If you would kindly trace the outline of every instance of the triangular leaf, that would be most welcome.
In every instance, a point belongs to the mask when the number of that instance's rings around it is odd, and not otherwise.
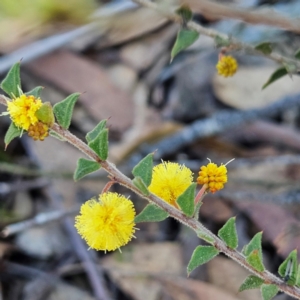
[[[279,290],[277,286],[272,284],[263,284],[261,287],[261,292],[263,300],[270,300],[274,297],[275,297]]]
[[[132,181],[135,186],[145,195],[147,196],[151,194],[150,193],[142,178],[138,176],[136,177],[132,180]]]
[[[255,249],[257,250],[253,250],[246,258],[246,261],[255,269],[260,272],[264,271],[264,267],[261,256],[259,252],[259,250]]]
[[[38,119],[38,120],[51,127],[54,123],[55,120],[54,117],[52,106],[50,103],[51,102],[44,102],[40,108],[36,111],[35,115]]]
[[[49,132],[50,136],[51,136],[61,141],[66,141],[65,138],[64,138],[55,132],[56,131],[50,130]]]
[[[12,122],[9,127],[5,135],[4,139],[5,145],[5,149],[6,149],[9,143],[15,138],[21,136],[22,132],[22,129],[18,127]]]
[[[91,131],[86,134],[86,138],[87,142],[89,142],[95,139],[103,129],[105,129],[107,121],[106,119],[98,123],[98,125]]]
[[[80,158],[77,163],[77,165],[76,169],[74,173],[74,180],[77,181],[84,177],[85,176],[100,169],[101,165],[98,163],[97,162],[82,158]]]
[[[264,280],[256,276],[252,275],[249,275],[242,284],[239,289],[239,292],[241,292],[245,290],[254,289],[259,288],[264,282]]]
[[[231,43],[229,39],[228,38],[224,38],[217,35],[214,39],[216,47],[218,48],[222,47],[226,47],[230,45]]]
[[[298,268],[297,275],[296,286],[300,287],[300,265],[299,263]]]
[[[92,149],[94,150],[101,160],[106,160],[108,156],[108,129],[106,128],[101,131],[95,139],[88,143],[88,146]]]
[[[159,222],[164,220],[169,216],[168,213],[159,207],[153,204],[148,204],[140,214],[135,217],[135,223],[146,222]]]
[[[26,92],[25,94],[29,96],[30,95],[34,96],[35,98],[39,98],[42,90],[45,88],[41,86],[37,86],[39,87],[36,87],[30,91]]]
[[[219,254],[219,251],[213,246],[197,246],[194,251],[187,267],[188,276],[195,268],[196,268],[201,265],[206,263],[212,259],[217,255]]]
[[[262,232],[259,232],[252,238],[248,245],[245,246],[242,251],[245,256],[251,255],[249,254],[254,250],[258,250],[262,260]]]
[[[237,248],[238,244],[238,239],[235,222],[236,217],[232,217],[227,221],[223,227],[219,230],[218,235],[226,244],[229,248],[233,249]]]
[[[74,106],[80,95],[80,93],[73,93],[66,98],[60,102],[55,104],[53,108],[53,111],[57,121],[60,126],[65,129],[68,129],[70,125]]]
[[[193,30],[184,29],[180,29],[177,35],[177,37],[174,45],[171,52],[171,62],[177,54],[193,44],[198,38],[199,37],[199,33]]]
[[[11,98],[18,97],[21,95],[20,91],[21,87],[20,70],[20,62],[17,62],[19,63],[14,64],[9,71],[6,76],[1,83],[1,87]]]
[[[272,43],[268,42],[264,42],[262,43],[258,44],[260,45],[255,46],[255,49],[261,51],[262,53],[267,55],[272,53]]]
[[[295,285],[297,281],[298,271],[297,252],[296,248],[295,250],[291,251],[287,258],[284,261],[279,267],[278,272],[283,279],[290,285]]]
[[[213,244],[214,243],[214,239],[205,232],[201,230],[197,229],[199,230],[196,230],[196,233],[199,238],[205,241],[210,244]]]
[[[194,211],[194,203],[196,186],[197,184],[196,183],[192,183],[177,199],[176,201],[179,206],[181,209],[186,215],[191,217],[193,215]]]
[[[295,63],[291,62],[286,62],[282,64],[284,65],[284,66],[291,78],[292,78],[292,74],[298,73],[297,72],[297,67]]]
[[[152,178],[153,160],[153,153],[150,153],[144,158],[133,168],[132,173],[135,177],[139,176],[140,177],[144,180],[143,181],[147,187],[150,185]]]
[[[277,69],[270,77],[267,82],[263,85],[262,89],[264,89],[272,83],[284,76],[288,74],[288,72],[286,68],[284,67]]]
[[[193,15],[193,14],[189,6],[185,4],[183,5],[179,8],[176,11],[177,14],[181,16],[184,22],[186,23],[192,19]]]

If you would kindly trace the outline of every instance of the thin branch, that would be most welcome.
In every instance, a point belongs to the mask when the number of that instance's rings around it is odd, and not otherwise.
[[[120,184],[126,187],[151,203],[155,204],[167,212],[172,217],[194,230],[199,237],[203,234],[207,236],[213,240],[212,244],[220,251],[244,267],[257,276],[263,279],[267,283],[277,285],[280,290],[297,299],[300,299],[300,288],[289,286],[284,281],[267,271],[260,272],[256,270],[250,265],[247,262],[245,256],[236,250],[228,248],[226,244],[202,225],[202,224],[193,218],[188,217],[181,212],[158,197],[152,194],[148,196],[143,195],[132,182],[132,180],[123,174],[111,163],[107,161],[100,161],[101,166]],[[55,124],[52,128],[56,133],[62,136],[69,142],[83,152],[89,157],[99,162],[99,159],[84,142],[77,138],[68,131]]]
[[[48,212],[41,213],[35,216],[34,218],[27,220],[22,221],[17,223],[11,224],[5,227],[0,234],[4,237],[7,237],[23,231],[35,226],[39,225],[43,225],[50,222],[57,221],[69,215],[74,214],[78,212],[79,207],[75,207],[75,208],[68,210],[60,210]]]
[[[60,172],[56,171],[49,171],[37,169],[33,169],[29,167],[21,166],[16,164],[4,162],[0,162],[0,172],[5,173],[7,173],[17,175],[23,175],[27,177],[40,177],[59,178],[72,179],[73,181],[73,172],[69,171]]]
[[[133,184],[132,180],[119,171],[116,166],[108,161],[101,160],[94,151],[89,148],[89,146],[68,131],[62,128],[58,124],[54,124],[51,129],[64,138],[68,142],[84,153],[85,155],[99,163],[114,179],[116,181],[120,184],[131,190],[141,197],[165,210],[170,216],[194,230],[198,237],[205,236],[212,240],[210,243],[223,253],[241,265],[255,275],[263,279],[265,283],[274,284],[282,291],[291,296],[297,299],[300,299],[300,289],[297,287],[288,285],[283,281],[268,271],[259,272],[247,262],[245,256],[236,250],[228,248],[228,246],[219,238],[207,229],[196,219],[188,217],[181,211],[177,209],[153,194],[146,196]],[[90,274],[93,284],[96,274]],[[81,251],[77,251],[80,257],[85,255]],[[71,225],[68,221],[67,229],[71,229]],[[76,239],[77,247],[81,248],[82,244],[78,244]],[[0,95],[0,102],[2,103],[2,98]],[[85,261],[85,263],[92,263],[89,261]],[[50,196],[55,198],[54,195],[50,195]],[[81,257],[85,260],[86,258]]]
[[[291,70],[295,70],[291,73],[296,74],[300,69],[300,61],[295,59],[284,56],[277,53],[273,52],[269,54],[265,54],[258,50],[253,46],[243,43],[237,39],[234,38],[222,33],[215,30],[206,28],[192,21],[191,21],[186,24],[188,29],[194,30],[203,35],[205,35],[215,39],[217,37],[221,38],[228,41],[231,45],[229,47],[231,51],[238,51],[242,50],[249,54],[259,56],[263,56],[268,58],[282,65],[283,64],[289,65]],[[177,23],[182,24],[182,20],[180,16],[164,8],[153,2],[146,0],[131,0],[134,2],[148,8],[153,9],[167,18]]]
[[[300,94],[294,94],[296,95],[287,96],[269,105],[262,108],[240,111],[224,110],[216,113],[209,117],[209,118],[197,120],[174,134],[152,145],[144,145],[139,149],[139,153],[132,155],[131,161],[137,161],[147,154],[157,149],[155,156],[156,157],[160,158],[164,156],[173,154],[180,149],[191,144],[200,139],[223,133],[243,124],[251,122],[258,119],[263,119],[270,118],[278,113],[291,108],[298,109],[300,106]]]
[[[41,188],[47,186],[49,183],[49,181],[43,178],[37,178],[39,179],[31,180],[26,180],[18,182],[17,186],[15,183],[10,184],[5,182],[0,182],[0,195],[3,196],[13,192],[27,191],[28,190]]]
[[[7,106],[7,102],[6,98],[2,95],[0,95],[0,103],[6,106]]]
[[[262,24],[271,26],[276,27],[290,31],[300,33],[300,19],[291,19],[277,13],[274,10],[262,8],[264,9],[248,10],[243,8],[239,8],[234,6],[229,3],[223,4],[212,1],[204,0],[181,0],[182,4],[183,3],[189,4],[193,11],[202,13],[203,15],[221,19],[227,18],[232,19],[236,19],[252,24]]]

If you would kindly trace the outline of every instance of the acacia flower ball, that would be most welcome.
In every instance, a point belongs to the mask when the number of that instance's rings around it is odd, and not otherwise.
[[[34,125],[38,122],[38,118],[35,115],[36,111],[42,106],[42,102],[40,98],[36,98],[32,95],[28,96],[24,94],[16,98],[11,101],[7,101],[7,109],[11,119],[16,126],[25,130],[29,130],[28,129],[30,125]]]
[[[149,191],[161,198],[165,201],[174,206],[177,207],[176,200],[193,182],[193,174],[191,170],[183,165],[179,165],[178,163],[167,162],[163,162],[153,168],[151,185],[149,187]]]
[[[28,129],[28,135],[33,138],[33,140],[37,141],[38,140],[43,141],[49,134],[49,129],[48,125],[45,124],[39,121],[34,125],[30,125]]]
[[[81,206],[80,215],[75,217],[75,227],[83,239],[85,239],[90,248],[106,251],[113,251],[128,243],[132,238],[135,231],[134,224],[135,210],[132,201],[131,201],[122,195],[116,193],[108,192],[99,195],[99,200],[91,199],[86,202]]]
[[[225,165],[220,165],[219,167],[214,163],[209,162],[206,166],[202,166],[199,173],[199,177],[197,179],[197,183],[203,185],[207,185],[207,189],[212,193],[216,193],[215,192],[224,188],[224,185],[227,181],[227,169]]]
[[[236,72],[238,67],[238,64],[235,58],[231,56],[222,56],[219,60],[216,66],[216,68],[218,72],[218,74],[222,76],[227,77],[233,76]]]

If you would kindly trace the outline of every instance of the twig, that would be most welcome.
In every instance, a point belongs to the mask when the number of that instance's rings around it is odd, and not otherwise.
[[[3,259],[0,263],[0,269],[2,274],[4,273],[8,275],[16,276],[21,279],[33,279],[37,277],[43,277],[49,281],[56,282],[61,280],[58,277],[53,274],[49,274],[39,270],[31,267],[25,266],[15,263],[10,262]]]
[[[7,106],[6,99],[3,95],[0,95],[0,103],[6,106]]]
[[[294,149],[300,151],[300,137],[299,132],[295,129],[289,126],[285,126],[277,123],[263,120],[257,120],[257,121],[242,127],[235,131],[226,133],[226,141],[245,141],[253,143],[254,142],[261,142],[274,143],[278,145]],[[0,166],[1,169],[1,163]]]
[[[274,195],[270,195],[269,193],[258,192],[254,191],[246,191],[235,189],[229,189],[225,191],[220,191],[217,197],[221,199],[226,199],[226,200],[242,202],[249,201],[263,203],[274,203],[283,205],[292,204],[298,204],[300,201],[300,192],[298,188],[294,188],[289,190],[289,191]]]
[[[205,235],[209,237],[213,240],[212,244],[221,252],[240,264],[245,268],[268,283],[277,285],[280,290],[297,299],[300,299],[300,288],[289,286],[284,281],[267,271],[260,272],[256,270],[250,265],[247,262],[244,256],[238,251],[228,248],[226,244],[220,239],[203,226],[203,225],[193,218],[188,217],[181,212],[158,197],[152,194],[150,196],[146,196],[139,191],[129,178],[123,174],[111,163],[107,161],[100,161],[101,166],[120,184],[126,187],[150,202],[155,204],[164,210],[172,217],[194,230],[198,236]],[[85,153],[89,157],[99,162],[99,158],[83,141],[73,136],[69,131],[62,129],[59,125],[55,124],[51,127],[55,132],[63,137],[67,141]]]
[[[188,145],[195,142],[197,140],[219,134],[240,125],[257,119],[264,118],[264,119],[269,118],[288,108],[294,107],[297,110],[300,106],[300,94],[295,94],[297,95],[287,96],[272,104],[260,109],[255,109],[244,111],[238,111],[226,110],[219,112],[208,118],[203,120],[198,120],[176,133],[153,145],[143,145],[140,149],[139,154],[134,154],[132,157],[132,161],[138,161],[147,154],[157,149],[155,156],[160,158],[164,156],[169,155]]]
[[[50,222],[57,221],[66,216],[77,213],[79,208],[79,206],[72,209],[64,211],[60,210],[56,211],[48,212],[41,213],[35,216],[34,218],[9,225],[4,228],[1,233],[2,236],[5,237],[11,236],[15,234],[23,231],[30,228],[38,225],[42,225]]]
[[[49,183],[49,181],[45,179],[41,178],[39,178],[35,180],[21,181],[17,183],[19,184],[11,184],[3,182],[0,182],[0,195],[4,195],[8,194],[12,192],[17,192],[40,188],[47,186]]]
[[[33,169],[28,167],[22,166],[15,164],[3,162],[0,162],[0,172],[3,172],[16,175],[23,175],[27,177],[40,177],[59,178],[72,179],[73,181],[73,173],[68,171],[62,172],[49,171],[37,169],[33,170]]]
[[[131,190],[141,197],[165,210],[170,216],[194,230],[199,237],[204,236],[208,237],[214,242],[211,242],[218,250],[237,262],[252,273],[263,279],[265,283],[273,284],[277,285],[280,290],[297,299],[300,299],[300,289],[296,287],[287,285],[284,281],[280,279],[268,271],[259,272],[250,265],[246,260],[245,256],[236,250],[228,248],[226,244],[220,239],[203,226],[200,222],[193,218],[187,217],[185,214],[153,194],[146,196],[133,184],[132,180],[119,171],[116,166],[109,162],[100,160],[96,153],[92,150],[82,141],[68,131],[62,128],[58,124],[54,124],[51,129],[64,138],[68,142],[84,153],[90,158],[101,164],[102,168],[106,170],[117,182]],[[80,240],[74,239],[76,249],[78,254],[84,261],[87,252]],[[94,287],[97,271],[92,265],[88,269],[90,273],[90,278]],[[269,115],[271,115],[281,107],[282,107],[282,100],[273,105]],[[71,222],[68,222],[66,227],[73,235],[74,229]],[[292,103],[299,104],[298,98],[290,97]],[[218,122],[215,122],[215,125],[212,130],[220,130]],[[263,112],[268,115],[264,108],[258,115],[259,117]],[[248,118],[253,118],[253,111],[248,116]],[[240,114],[236,120],[241,119]],[[85,263],[91,263],[90,260]],[[51,197],[56,198],[53,194]],[[222,121],[222,118],[217,121]]]
[[[219,32],[215,30],[206,28],[190,20],[186,25],[188,29],[194,30],[201,34],[208,36],[214,39],[218,37],[223,39],[229,42],[230,46],[230,50],[235,51],[243,50],[249,54],[253,55],[262,56],[266,57],[280,64],[285,64],[290,66],[289,68],[291,73],[296,74],[300,69],[300,61],[292,58],[286,57],[277,53],[273,52],[269,54],[265,54],[258,50],[254,47],[248,44],[243,43],[236,39],[225,34]],[[132,0],[132,1],[141,5],[155,10],[163,15],[167,18],[177,23],[182,23],[182,20],[180,16],[164,8],[153,2],[146,0]]]
[[[276,27],[298,33],[300,33],[300,19],[290,19],[282,15],[277,13],[273,10],[269,9],[265,9],[248,10],[243,8],[239,8],[234,6],[229,3],[223,4],[212,1],[204,0],[181,0],[182,3],[186,3],[190,5],[193,11],[200,12],[206,16],[210,16],[216,18],[224,19],[225,18],[236,19],[252,24],[262,24]]]

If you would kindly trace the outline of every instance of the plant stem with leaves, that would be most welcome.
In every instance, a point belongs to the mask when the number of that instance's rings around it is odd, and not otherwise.
[[[221,239],[215,235],[201,224],[196,218],[189,217],[175,207],[169,204],[153,194],[146,195],[134,185],[133,181],[118,170],[115,165],[106,160],[102,160],[88,145],[67,130],[62,128],[59,124],[54,123],[51,128],[51,130],[85,154],[87,157],[100,164],[102,168],[106,170],[114,181],[131,190],[136,194],[159,207],[163,210],[170,216],[194,230],[198,237],[204,240],[216,248],[216,249],[235,261],[248,270],[257,277],[262,279],[265,284],[272,284],[278,287],[278,289],[295,298],[300,300],[300,290],[298,287],[289,285],[285,282],[268,271],[265,270],[259,271],[247,262],[245,255],[236,250],[231,248]],[[6,105],[6,99],[0,95],[0,103]]]
[[[300,61],[294,58],[284,56],[278,53],[274,52],[269,53],[265,53],[257,49],[253,46],[242,42],[237,39],[212,29],[207,28],[193,21],[188,21],[185,25],[188,29],[192,30],[204,35],[212,38],[216,40],[221,39],[225,43],[227,48],[231,51],[243,51],[251,55],[263,56],[272,60],[276,62],[281,65],[285,66],[290,74],[295,74],[300,71]],[[168,19],[179,24],[183,24],[182,17],[173,11],[171,7],[167,7],[147,0],[131,0],[134,2],[148,8],[153,9],[164,16]]]

